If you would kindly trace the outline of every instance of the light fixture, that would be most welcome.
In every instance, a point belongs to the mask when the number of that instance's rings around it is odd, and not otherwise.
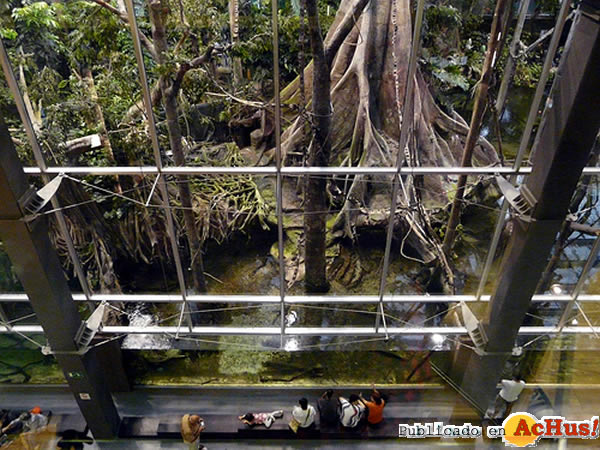
[[[27,214],[23,219],[28,222],[36,218],[38,213],[48,204],[57,191],[61,184],[65,174],[60,174],[53,179],[40,189],[36,191],[32,186],[19,200],[20,206]]]
[[[531,216],[533,209],[537,203],[536,199],[525,184],[522,184],[519,188],[515,188],[509,181],[500,176],[495,176],[496,183],[507,201],[523,221],[530,222],[533,220]]]
[[[561,295],[563,292],[562,286],[560,284],[556,283],[550,286],[550,292],[554,295]]]
[[[461,302],[461,310],[463,323],[477,351],[483,352],[488,341],[488,339],[483,326],[465,302]]]
[[[298,339],[294,338],[291,338],[286,340],[286,342],[284,346],[284,350],[289,352],[296,351],[300,348]]]
[[[107,305],[106,301],[102,301],[88,319],[82,323],[75,337],[75,340],[80,350],[87,348],[96,334],[102,330],[103,326],[103,321]]]
[[[292,310],[285,316],[285,323],[286,327],[292,326],[295,322],[296,323],[298,316],[296,312]]]
[[[433,343],[435,348],[438,348],[442,346],[446,339],[446,337],[440,334],[435,333],[437,334],[431,334],[431,339]]]
[[[573,319],[571,322],[571,325],[576,326],[578,325],[578,323],[577,319]]]

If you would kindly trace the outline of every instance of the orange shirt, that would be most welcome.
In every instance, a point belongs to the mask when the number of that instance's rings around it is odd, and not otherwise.
[[[370,424],[377,424],[383,420],[383,410],[385,405],[385,401],[381,398],[381,402],[378,406],[375,402],[369,401],[364,402],[368,409],[369,410],[368,419],[367,419]]]

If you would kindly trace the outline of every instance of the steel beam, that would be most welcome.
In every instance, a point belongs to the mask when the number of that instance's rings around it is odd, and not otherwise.
[[[43,182],[48,184],[50,177],[45,173],[47,169],[47,165],[37,138],[33,125],[32,120],[27,110],[22,92],[20,90],[7,53],[1,38],[0,39],[0,64],[4,73],[5,78],[11,92],[20,117],[25,129],[37,166],[41,173]],[[82,289],[88,300],[88,308],[90,312],[94,310],[94,305],[90,300],[92,293],[76,250],[57,196],[53,196],[51,200],[52,207],[56,210],[55,215],[60,233],[67,246],[68,253],[74,268],[75,273]]]
[[[472,353],[466,364],[455,365],[451,371],[453,379],[479,407],[485,410],[495,394],[495,385],[501,375],[507,356],[511,351],[560,227],[565,218],[574,191],[587,161],[600,125],[600,25],[598,19],[600,0],[582,2],[582,9],[572,27],[571,34],[548,101],[534,148],[537,152],[532,172],[525,184],[536,201],[531,213],[531,220],[518,217],[502,263],[497,288],[489,304],[484,326],[489,340],[482,355]]]
[[[191,331],[184,329],[179,331],[180,336],[272,336],[279,336],[281,332],[280,327],[259,327],[203,326],[201,327],[193,327]],[[386,336],[386,332],[381,327],[378,331],[373,327],[286,327],[285,336]],[[573,326],[565,327],[561,330],[559,326],[521,326],[518,332],[519,336],[587,335],[593,336],[600,331],[600,326],[593,327],[587,326]],[[433,326],[429,327],[417,326],[405,326],[401,327],[388,327],[387,332],[390,336],[412,335],[417,336],[437,334],[445,336],[467,336],[467,328],[460,326],[451,326],[445,327]],[[158,335],[170,335],[174,337],[179,327],[174,326],[153,326],[145,327],[123,326],[108,326],[103,328],[101,335],[109,339],[115,336],[139,334]],[[18,325],[11,328],[0,325],[0,334],[19,333],[29,335],[39,335],[44,334],[44,329],[38,325]]]
[[[187,324],[190,329],[194,326],[187,301],[187,292],[185,280],[174,222],[172,208],[171,210],[168,190],[165,177],[160,175],[164,173],[153,109],[150,89],[148,83],[139,34],[133,0],[125,0],[125,4],[133,42],[142,92],[147,121],[152,144],[154,159],[156,165],[158,185],[161,195],[162,207],[167,223],[167,232],[176,268],[178,282],[183,302],[179,322],[179,328],[185,318]]]
[[[392,294],[385,294],[382,302],[391,304],[400,303],[417,303],[421,304],[436,303],[467,302],[490,302],[491,295],[483,295],[479,298],[475,295],[428,295],[408,294],[404,295]],[[350,304],[375,304],[379,302],[379,295],[317,295],[313,296],[305,295],[286,295],[285,304],[333,304],[337,305]],[[225,295],[204,294],[202,295],[188,295],[186,300],[190,303],[256,304],[276,304],[280,302],[280,295]],[[92,301],[99,302],[103,301],[112,302],[135,303],[180,303],[184,300],[181,295],[175,294],[93,294]],[[532,302],[549,302],[566,303],[572,300],[572,295],[535,294],[532,298]],[[24,303],[29,301],[26,293],[0,293],[0,303]],[[600,302],[600,295],[590,294],[580,294],[577,298],[577,302]],[[77,302],[83,302],[87,299],[83,293],[72,293],[73,300]]]
[[[285,176],[300,176],[309,174],[316,175],[380,175],[387,176],[399,174],[404,175],[497,175],[527,175],[531,172],[531,168],[527,167],[516,170],[510,167],[403,167],[398,171],[398,167],[281,167],[281,173]],[[172,175],[269,175],[276,176],[278,168],[270,166],[258,167],[254,166],[246,167],[214,167],[192,166],[169,166],[160,168],[156,166],[113,166],[109,167],[91,166],[63,166],[61,167],[48,167],[45,172],[49,174],[92,175],[117,175],[121,176],[130,175],[150,175],[154,176],[160,173]],[[23,170],[29,175],[39,175],[43,172],[38,167],[27,167]],[[600,175],[600,167],[589,167],[583,173]]]
[[[278,256],[280,308],[280,348],[283,348],[284,343],[285,325],[285,299],[286,289],[285,274],[283,218],[283,189],[282,166],[281,129],[281,111],[280,88],[279,47],[279,38],[278,15],[279,5],[277,1],[272,1],[273,64],[274,92],[274,120],[275,128],[274,132],[275,136],[276,176],[276,208],[278,239]]]
[[[546,88],[551,69],[554,63],[554,59],[568,14],[572,0],[565,0],[562,4],[554,29],[553,35],[551,40],[529,112],[527,120],[513,166],[514,171],[519,171],[530,143],[532,131],[538,118],[538,113]],[[478,288],[478,296],[482,295],[485,288],[498,245],[507,220],[508,202],[503,199],[488,253]],[[501,97],[503,88],[507,89],[511,75],[505,74],[495,108],[500,114],[504,101]],[[505,71],[513,69],[509,65],[513,57],[509,57]],[[513,184],[516,180],[516,174],[510,174],[509,179]],[[512,42],[516,48],[518,42]],[[517,40],[517,29],[514,36]],[[521,23],[521,15],[518,22]],[[512,46],[510,52],[514,52]]]
[[[72,297],[58,257],[48,237],[48,229],[45,220],[40,218],[28,223],[23,220],[24,215],[19,201],[28,190],[29,186],[3,118],[0,117],[0,209],[0,236],[19,279],[28,295],[31,304],[69,384],[82,413],[95,437],[99,439],[108,439],[116,437],[120,420],[95,350],[80,355],[75,339],[82,321]]]
[[[509,52],[508,58],[504,67],[503,76],[496,100],[495,107],[497,114],[501,119],[509,86],[512,80],[515,66],[515,61],[521,43],[520,38],[524,26],[527,13],[530,4],[530,0],[521,0],[518,14],[518,18]]]
[[[596,239],[588,257],[584,267],[579,277],[579,279],[571,295],[571,299],[564,308],[563,313],[559,321],[558,327],[561,329],[565,327],[567,322],[570,318],[572,307],[578,302],[578,298],[586,282],[588,281],[587,276],[594,265],[599,252],[600,252],[600,235]],[[580,311],[587,321],[588,321],[587,317],[581,308]]]
[[[458,175],[487,176],[502,175],[507,176],[530,175],[532,167],[522,167],[518,169],[511,167],[430,167],[426,166],[412,167],[403,167],[399,169],[393,167],[310,167],[281,167],[281,173],[285,176],[298,176],[310,174],[317,174],[334,176],[347,175],[381,175],[385,176],[400,175]],[[61,167],[48,167],[44,173],[50,174],[93,175],[105,176],[110,175],[128,176],[137,175],[156,175],[160,173],[173,175],[277,175],[277,167],[255,167],[214,167],[190,166],[164,167],[160,169],[155,166],[113,166],[109,167],[81,166],[63,166]],[[600,175],[600,167],[586,167],[583,171],[583,175]],[[39,175],[43,172],[36,167],[25,167],[24,172],[28,175]]]
[[[380,281],[379,294],[379,308],[375,323],[375,328],[379,330],[380,321],[383,321],[384,328],[387,328],[383,299],[385,292],[389,267],[394,228],[400,177],[399,173],[404,163],[405,148],[407,147],[409,132],[413,125],[414,90],[415,82],[416,64],[421,44],[421,29],[423,21],[424,0],[418,0],[411,50],[409,57],[409,67],[407,75],[406,86],[402,115],[399,119],[401,122],[400,129],[399,148],[396,161],[397,171],[392,180],[392,189],[390,205],[390,215],[387,229],[383,265]],[[396,92],[397,97],[400,92]],[[408,204],[410,199],[406,199]]]

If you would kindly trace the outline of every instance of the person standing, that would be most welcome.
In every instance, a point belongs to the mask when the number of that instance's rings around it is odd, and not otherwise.
[[[181,433],[184,443],[189,444],[189,450],[207,450],[204,446],[199,443],[201,433],[205,428],[203,419],[197,415],[186,414],[182,417],[181,424]]]
[[[510,414],[512,407],[525,387],[525,383],[520,376],[516,375],[511,380],[507,379],[502,379],[501,382],[502,387],[496,399],[494,410],[492,416],[493,418],[502,411],[503,407],[505,410],[504,415],[507,416]]]
[[[292,412],[292,416],[298,423],[298,428],[307,428],[313,425],[316,414],[315,408],[311,405],[309,405],[306,398],[301,398],[298,405],[294,406]]]

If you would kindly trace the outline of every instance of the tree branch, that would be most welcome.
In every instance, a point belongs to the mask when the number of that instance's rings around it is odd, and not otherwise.
[[[123,118],[120,122],[122,124],[126,124],[131,122],[135,120],[138,116],[140,114],[144,112],[143,98],[142,98],[129,108],[127,112]],[[161,82],[162,76],[155,84],[151,92],[151,98],[153,107],[158,105],[162,99]]]
[[[96,4],[119,17],[120,21],[129,26],[129,21],[127,15],[124,11],[121,11],[113,6],[108,2],[104,0],[87,0]],[[151,40],[138,30],[139,37],[142,44],[152,56],[156,61],[157,57],[157,53],[154,45]]]
[[[194,69],[207,62],[211,59],[214,48],[211,46],[209,46],[203,55],[197,57],[188,62],[181,64],[176,74],[174,81],[170,90],[169,95],[177,95],[181,87],[183,80],[185,76],[188,71]]]

